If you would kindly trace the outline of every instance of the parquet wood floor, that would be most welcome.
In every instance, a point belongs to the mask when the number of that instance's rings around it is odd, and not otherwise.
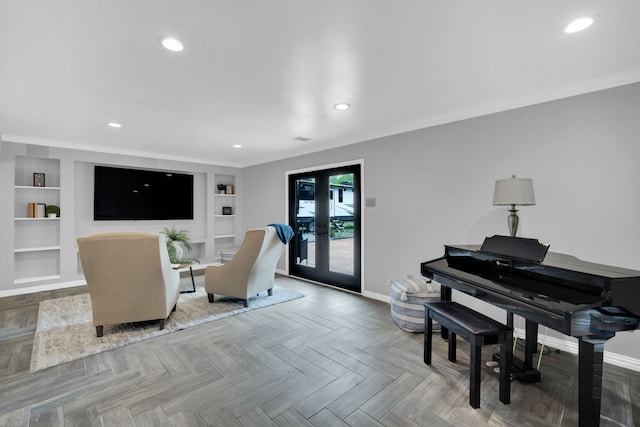
[[[306,297],[160,337],[31,374],[28,369],[39,300],[87,291],[81,288],[0,299],[0,425],[5,426],[417,426],[577,426],[576,356],[562,353],[543,357],[541,384],[513,383],[511,405],[504,405],[498,401],[498,377],[490,368],[482,368],[481,409],[473,410],[468,404],[468,345],[460,340],[457,364],[446,361],[446,343],[436,338],[432,367],[422,363],[422,335],[403,332],[391,321],[388,305],[356,295],[287,278],[279,278],[279,285],[301,291]],[[605,365],[601,426],[640,426],[640,374]],[[483,347],[483,359],[488,361],[495,347]]]

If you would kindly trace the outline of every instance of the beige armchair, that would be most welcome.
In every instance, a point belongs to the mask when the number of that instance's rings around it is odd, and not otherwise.
[[[107,232],[77,238],[80,257],[92,304],[93,321],[98,338],[103,335],[104,325],[153,320],[160,320],[160,329],[164,328],[166,318],[175,309],[179,294],[179,273],[172,269],[169,258],[164,236],[156,234],[139,232]]]
[[[276,265],[285,248],[285,244],[281,241],[274,227],[269,226],[263,228],[248,230],[245,235],[244,241],[235,256],[227,263],[222,265],[208,266],[205,271],[205,289],[208,294],[209,302],[214,303],[214,294],[229,296],[242,299],[245,307],[248,306],[249,297],[256,295],[263,291],[267,290],[270,297],[274,283]]]

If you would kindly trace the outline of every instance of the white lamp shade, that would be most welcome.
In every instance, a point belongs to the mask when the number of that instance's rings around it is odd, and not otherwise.
[[[493,205],[535,205],[535,198],[532,180],[531,178],[519,178],[513,177],[511,178],[496,180],[493,201]]]

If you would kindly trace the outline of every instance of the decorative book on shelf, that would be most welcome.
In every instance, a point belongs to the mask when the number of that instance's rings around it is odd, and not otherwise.
[[[28,203],[28,218],[45,218],[46,216],[46,205],[43,203]]]

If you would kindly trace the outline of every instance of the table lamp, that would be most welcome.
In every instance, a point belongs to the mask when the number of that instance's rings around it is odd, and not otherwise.
[[[517,231],[519,220],[517,213],[519,211],[514,207],[519,206],[535,205],[535,199],[532,180],[531,178],[517,178],[513,174],[511,178],[496,180],[495,185],[493,201],[493,206],[511,206],[510,213],[508,220],[509,231],[511,236],[515,237]]]

